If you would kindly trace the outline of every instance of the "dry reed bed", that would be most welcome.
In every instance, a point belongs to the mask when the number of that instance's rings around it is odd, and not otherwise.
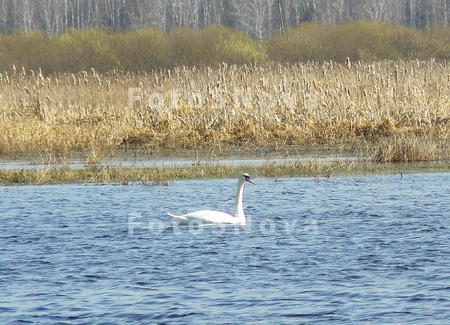
[[[14,68],[13,74],[0,74],[0,154],[41,154],[44,159],[67,159],[73,150],[84,152],[88,163],[97,162],[125,145],[152,148],[216,148],[225,150],[231,146],[268,147],[279,149],[302,145],[342,145],[348,149],[355,148],[362,155],[368,155],[379,161],[407,161],[449,159],[450,90],[450,68],[447,62],[426,61],[396,62],[384,61],[373,63],[348,63],[299,64],[294,66],[242,67],[224,65],[217,69],[180,68],[148,74],[124,74],[113,72],[101,76],[94,70],[77,74],[61,74],[45,78],[40,72]]]

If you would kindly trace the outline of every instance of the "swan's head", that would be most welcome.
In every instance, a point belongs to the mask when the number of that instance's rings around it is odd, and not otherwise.
[[[242,182],[248,182],[254,184],[253,180],[250,178],[249,174],[245,173],[243,173],[241,178]]]

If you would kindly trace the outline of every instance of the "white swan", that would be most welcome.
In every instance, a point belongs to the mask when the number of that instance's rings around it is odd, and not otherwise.
[[[167,213],[182,225],[188,225],[195,222],[203,223],[208,224],[223,224],[246,225],[246,218],[243,209],[243,189],[245,182],[248,182],[254,184],[253,181],[247,173],[243,173],[238,179],[238,183],[235,201],[235,216],[219,211],[205,210],[198,211],[179,216]]]

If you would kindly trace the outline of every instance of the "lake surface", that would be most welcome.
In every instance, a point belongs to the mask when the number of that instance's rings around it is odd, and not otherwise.
[[[274,180],[255,178],[256,185],[246,184],[244,196],[244,208],[250,220],[246,228],[224,227],[174,226],[166,215],[167,211],[179,214],[205,208],[233,211],[236,180],[177,181],[170,186],[102,186],[84,185],[0,187],[1,226],[0,237],[0,324],[73,324],[208,323],[221,324],[362,323],[435,324],[446,323],[450,317],[450,173],[335,178],[331,180],[304,178]]]

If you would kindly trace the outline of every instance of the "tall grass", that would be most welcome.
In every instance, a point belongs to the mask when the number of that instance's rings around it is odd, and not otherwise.
[[[447,62],[415,61],[405,62],[386,61],[374,63],[348,62],[344,64],[333,63],[260,66],[231,66],[223,65],[219,68],[179,68],[152,73],[117,73],[98,74],[94,69],[74,74],[62,74],[46,77],[40,72],[14,67],[11,73],[0,74],[0,155],[39,154],[47,161],[66,161],[73,151],[82,152],[88,163],[94,164],[121,148],[137,147],[151,149],[209,148],[223,151],[231,147],[266,147],[282,150],[295,146],[324,147],[339,147],[360,152],[380,161],[416,160],[448,159],[449,153],[450,93],[448,88],[450,68]],[[428,148],[433,145],[432,154],[423,156],[414,154],[402,160],[395,154],[382,154],[390,148]],[[410,146],[403,145],[408,141],[412,142]]]

